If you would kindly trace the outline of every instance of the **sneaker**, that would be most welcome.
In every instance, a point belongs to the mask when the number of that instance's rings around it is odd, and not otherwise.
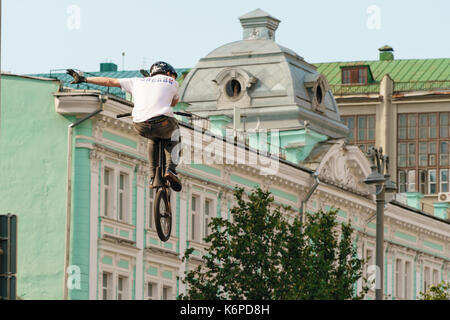
[[[168,180],[172,189],[176,192],[180,192],[182,188],[181,182],[180,181],[178,177],[176,172],[170,169],[168,169],[164,177],[164,178]]]

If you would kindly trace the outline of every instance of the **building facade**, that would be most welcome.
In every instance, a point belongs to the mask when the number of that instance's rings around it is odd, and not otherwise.
[[[379,60],[325,63],[316,64],[317,70],[327,77],[338,104],[342,120],[350,129],[348,137],[350,143],[358,145],[366,152],[369,146],[381,146],[391,159],[392,172],[399,189],[409,204],[432,214],[436,207],[445,207],[443,217],[447,218],[450,198],[447,194],[449,190],[449,162],[448,158],[449,130],[448,112],[450,108],[450,58],[434,59],[395,59],[392,47],[384,46],[379,49]]]
[[[360,257],[368,260],[363,273],[368,276],[367,266],[374,264],[375,246],[375,201],[363,181],[370,172],[370,163],[360,148],[347,142],[348,129],[341,121],[339,99],[335,100],[328,79],[295,53],[275,43],[275,33],[279,20],[258,9],[241,17],[244,38],[214,50],[183,76],[178,109],[189,111],[199,116],[191,122],[180,118],[183,157],[178,169],[184,187],[180,193],[172,193],[173,215],[172,237],[166,242],[161,242],[156,233],[152,208],[154,194],[148,185],[147,141],[135,133],[131,118],[116,119],[116,115],[131,111],[133,97],[65,85],[63,75],[57,75],[60,80],[2,74],[2,106],[0,118],[0,211],[18,214],[19,220],[18,295],[25,299],[173,299],[186,290],[179,278],[195,264],[202,263],[202,254],[207,246],[203,239],[209,232],[207,225],[213,216],[232,220],[233,190],[236,185],[248,190],[258,186],[272,192],[276,203],[286,215],[313,214],[318,210],[338,209],[339,222],[351,222],[354,230],[353,241]],[[418,299],[420,292],[432,283],[450,280],[450,222],[438,212],[429,213],[399,201],[391,201],[385,209],[385,268],[384,291],[386,299]],[[186,248],[194,248],[194,255],[187,264],[181,260]],[[93,117],[70,129],[70,125],[89,114]],[[123,72],[112,72],[106,76],[125,77]],[[360,280],[355,286],[355,294],[362,288]],[[138,72],[129,72],[128,76],[140,76]],[[372,290],[367,298],[375,297]]]

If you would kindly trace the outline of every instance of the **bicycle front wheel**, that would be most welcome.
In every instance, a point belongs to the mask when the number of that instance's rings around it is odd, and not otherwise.
[[[163,242],[167,241],[170,237],[172,225],[172,215],[169,203],[168,194],[165,188],[161,188],[157,193],[155,198],[154,203],[155,223],[157,232],[159,237]]]

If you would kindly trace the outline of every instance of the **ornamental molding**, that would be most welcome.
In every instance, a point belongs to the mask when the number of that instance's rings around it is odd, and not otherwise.
[[[370,164],[368,160],[357,146],[346,146],[344,140],[341,140],[330,148],[318,167],[319,177],[322,181],[339,188],[351,191],[354,193],[365,196],[369,196],[369,188],[363,181],[370,173]]]
[[[248,89],[250,89],[257,81],[257,79],[242,68],[231,67],[231,68],[222,69],[212,81],[218,86],[217,107],[219,109],[226,109],[234,107],[248,107],[251,103],[251,99],[248,93]],[[228,88],[227,87],[231,81],[235,81],[239,83],[239,92],[236,92],[237,96],[230,96],[227,92]]]

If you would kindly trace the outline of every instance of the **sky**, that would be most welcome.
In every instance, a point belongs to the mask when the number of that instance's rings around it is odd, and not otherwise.
[[[386,44],[394,48],[395,59],[450,58],[450,0],[307,0],[228,0],[224,1],[208,0],[125,0],[2,0],[1,43],[1,70],[19,74],[47,73],[56,69],[75,68],[86,71],[99,71],[100,62],[115,62],[120,70],[136,70],[142,68],[149,68],[154,61],[165,60],[177,68],[193,68],[199,60],[221,45],[242,39],[242,28],[237,18],[259,7],[281,21],[275,36],[277,43],[294,51],[309,63],[341,61],[378,60],[378,49]]]

